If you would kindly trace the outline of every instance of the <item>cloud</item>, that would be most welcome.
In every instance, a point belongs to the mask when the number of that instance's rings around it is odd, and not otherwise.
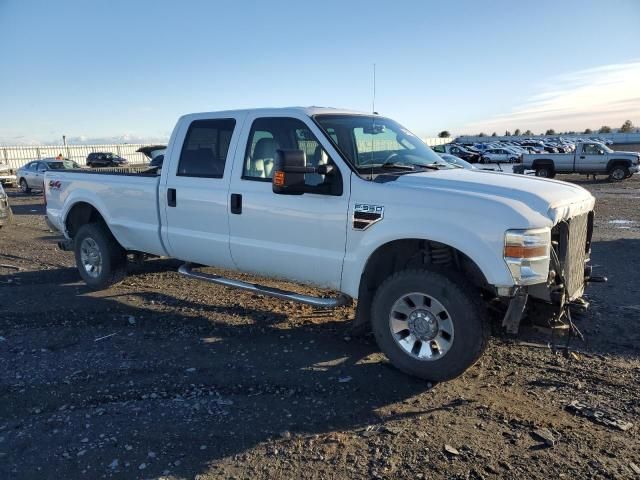
[[[557,76],[540,86],[540,91],[510,112],[487,119],[465,125],[461,131],[471,134],[481,131],[488,132],[519,129],[539,132],[553,127],[556,131],[580,130],[608,125],[615,128],[620,126],[625,120],[630,119],[636,124],[640,123],[640,61],[629,63],[606,65]]]

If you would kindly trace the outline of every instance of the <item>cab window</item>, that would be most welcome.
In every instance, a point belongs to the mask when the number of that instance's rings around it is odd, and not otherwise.
[[[316,167],[333,163],[329,156],[307,125],[298,119],[282,117],[257,118],[252,125],[246,150],[242,178],[248,180],[271,182],[273,171],[278,149],[285,149],[302,150],[306,156],[306,165]],[[305,183],[310,186],[317,186],[322,184],[326,181],[325,176],[315,173],[306,173],[305,178]],[[337,169],[335,175],[339,175]]]
[[[234,119],[210,119],[206,120],[196,120],[191,123],[187,132],[183,145],[178,166],[177,176],[213,178],[222,178],[232,136],[236,123]]]

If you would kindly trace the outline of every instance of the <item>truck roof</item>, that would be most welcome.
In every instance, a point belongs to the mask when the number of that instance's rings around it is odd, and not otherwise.
[[[242,109],[192,113],[183,115],[181,118],[200,117],[205,117],[209,114],[214,114],[218,115],[223,114],[227,114],[254,113],[258,112],[263,115],[278,115],[300,113],[310,116],[321,114],[341,114],[364,115],[371,115],[371,113],[363,112],[352,110],[338,108],[328,107],[308,106],[310,107],[288,107],[266,108],[262,108]]]

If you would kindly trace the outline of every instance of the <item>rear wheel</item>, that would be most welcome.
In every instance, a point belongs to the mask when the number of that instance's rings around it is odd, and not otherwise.
[[[97,223],[92,223],[81,226],[74,239],[75,258],[77,267],[82,278],[89,287],[95,290],[105,289],[123,280],[126,275],[126,252],[118,243],[105,226]]]
[[[31,192],[31,190],[28,185],[25,179],[23,178],[22,178],[19,183],[20,189],[21,192],[27,194]]]
[[[545,166],[537,166],[535,172],[536,176],[543,178],[553,178],[556,174],[550,166],[543,165]]]
[[[394,366],[406,373],[429,381],[442,381],[456,378],[476,362],[483,352],[488,342],[489,330],[486,313],[479,291],[460,276],[422,270],[404,270],[394,274],[382,283],[375,294],[372,306],[372,329],[379,346]]]
[[[627,167],[623,165],[616,165],[612,167],[609,173],[609,181],[621,181],[627,178],[631,175]]]

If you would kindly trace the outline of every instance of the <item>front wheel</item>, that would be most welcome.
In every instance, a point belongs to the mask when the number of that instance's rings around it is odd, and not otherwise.
[[[27,194],[31,193],[31,189],[24,178],[22,178],[19,183],[20,189],[21,192]]]
[[[627,167],[621,165],[617,165],[612,168],[610,172],[610,176],[609,177],[610,181],[621,181],[627,178],[631,175]]]
[[[406,373],[429,381],[443,381],[452,379],[460,375],[477,361],[485,349],[488,341],[489,327],[480,292],[460,276],[424,270],[404,270],[394,274],[382,283],[375,294],[372,306],[372,329],[379,346],[394,366]]]
[[[89,287],[95,290],[105,289],[123,280],[126,275],[126,251],[122,248],[104,225],[93,223],[81,226],[74,239],[74,247],[76,264],[81,277]]]

